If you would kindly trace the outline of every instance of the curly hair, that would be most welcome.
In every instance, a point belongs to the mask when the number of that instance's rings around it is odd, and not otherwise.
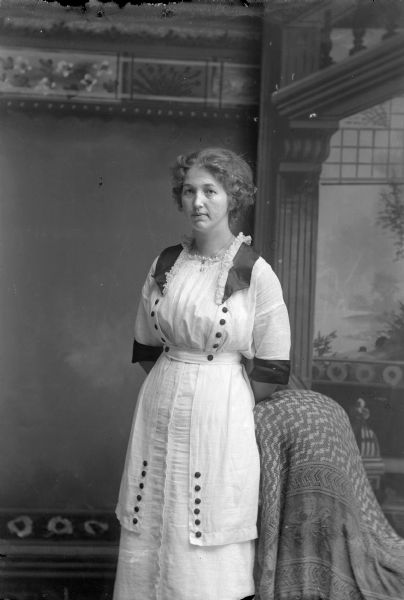
[[[252,171],[250,167],[244,159],[232,151],[221,148],[207,148],[187,155],[179,155],[172,170],[172,195],[180,210],[182,210],[182,191],[185,178],[189,169],[194,166],[205,169],[224,187],[229,199],[229,220],[236,220],[254,204],[255,198],[255,190]]]

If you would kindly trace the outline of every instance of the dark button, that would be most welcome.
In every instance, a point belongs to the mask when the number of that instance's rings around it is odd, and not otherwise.
[[[141,474],[142,477],[145,477],[146,475],[146,471],[142,471]]]
[[[227,313],[228,312],[228,308],[227,307],[223,307],[222,310],[223,313]]]
[[[225,319],[222,319],[219,321],[220,325],[224,325],[226,323]]]
[[[208,355],[207,358],[208,361],[212,361],[214,357],[212,356],[214,355]]]
[[[198,491],[197,492],[201,490],[201,486],[197,485],[196,485],[194,489],[196,490],[194,491]]]
[[[165,347],[164,351],[165,349],[165,352],[167,352],[169,351],[169,347]]]
[[[219,343],[218,345],[217,343],[213,345],[213,348],[218,348],[219,347]]]
[[[195,504],[200,504],[201,503],[201,499],[200,498],[196,498],[195,500]]]
[[[136,497],[138,501],[141,501],[142,497],[141,495],[137,495],[137,497]]]
[[[219,332],[216,333],[216,338],[221,338],[222,336],[223,335]]]
[[[159,299],[156,299],[154,304],[157,305],[159,303]]]
[[[139,512],[139,507],[137,506],[133,508],[135,509],[134,510],[136,513]]]
[[[194,476],[196,477],[194,478],[198,478],[202,475],[201,474],[200,472],[195,472]]]
[[[139,484],[140,489],[143,489],[144,488],[144,484],[142,483]]]
[[[201,521],[198,519],[195,520],[195,525],[200,525]]]
[[[202,533],[199,531],[198,530],[195,534],[196,537],[199,538],[201,537]]]
[[[145,466],[145,468],[148,464],[147,460],[144,460],[143,462],[143,466]]]
[[[155,316],[155,312],[153,310],[151,313],[151,317],[154,317]]]
[[[132,520],[133,524],[137,524],[138,523],[138,519],[136,518],[135,518]]]
[[[199,508],[195,508],[194,510],[194,514],[198,515],[199,513],[200,515],[200,510]]]
[[[158,327],[155,323],[154,327],[157,331],[158,329]]]

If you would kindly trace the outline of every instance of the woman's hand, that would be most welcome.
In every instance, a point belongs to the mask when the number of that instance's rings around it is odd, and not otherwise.
[[[275,384],[251,380],[251,384],[255,400],[256,403],[269,398],[274,392],[278,386]]]

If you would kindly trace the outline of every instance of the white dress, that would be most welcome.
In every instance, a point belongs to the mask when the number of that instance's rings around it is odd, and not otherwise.
[[[259,481],[259,457],[255,439],[253,413],[254,400],[248,379],[240,361],[241,355],[266,361],[286,361],[289,357],[290,336],[288,318],[279,282],[269,265],[260,257],[254,262],[248,287],[236,291],[223,302],[223,291],[232,262],[242,243],[250,241],[241,234],[235,241],[223,260],[202,265],[185,247],[167,277],[167,284],[162,291],[153,276],[157,260],[153,264],[143,288],[135,326],[135,340],[146,346],[163,346],[163,351],[144,383],[140,391],[123,474],[117,510],[122,527],[114,600],[239,600],[254,593],[253,568]]]

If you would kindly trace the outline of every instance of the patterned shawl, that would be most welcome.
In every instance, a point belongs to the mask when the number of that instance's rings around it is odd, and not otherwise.
[[[331,399],[311,391],[285,390],[274,394],[270,400],[259,403],[255,408],[257,439],[261,454],[261,483],[260,530],[255,563],[256,600],[404,600],[404,540],[397,535],[386,520],[369,484],[348,418],[343,409]]]

